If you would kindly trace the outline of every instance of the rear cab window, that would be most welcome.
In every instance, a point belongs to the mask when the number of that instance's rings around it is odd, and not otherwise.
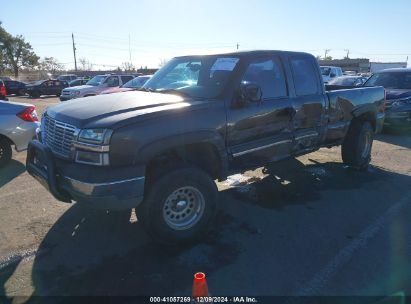
[[[296,95],[299,96],[314,95],[319,93],[319,86],[318,77],[316,77],[318,73],[310,57],[291,57],[289,60],[292,74],[294,82],[294,87]]]

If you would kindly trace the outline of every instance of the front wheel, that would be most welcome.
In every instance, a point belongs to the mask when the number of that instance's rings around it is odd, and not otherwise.
[[[189,167],[176,169],[166,174],[148,186],[148,193],[145,199],[137,208],[137,217],[143,224],[148,233],[156,239],[162,242],[171,243],[185,243],[193,241],[204,235],[208,228],[216,210],[218,193],[217,188],[211,177],[201,170],[196,168]]]
[[[343,162],[347,165],[356,169],[363,170],[367,168],[371,160],[371,152],[373,140],[374,132],[373,128],[370,122],[357,120],[352,121],[352,122],[345,139],[342,145],[342,156]]]

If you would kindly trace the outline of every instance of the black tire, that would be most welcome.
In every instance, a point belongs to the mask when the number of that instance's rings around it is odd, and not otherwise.
[[[2,167],[6,165],[11,159],[12,155],[12,150],[10,142],[6,139],[4,138],[0,138],[0,167]]]
[[[374,134],[373,128],[370,122],[366,121],[358,120],[353,120],[341,148],[342,152],[343,163],[355,169],[361,170],[365,170],[368,166],[371,160],[371,153]]]
[[[180,167],[164,175],[147,187],[147,193],[144,201],[136,208],[138,221],[142,223],[148,234],[156,240],[165,243],[180,244],[189,243],[194,241],[205,235],[215,214],[217,205],[218,191],[216,185],[209,175],[199,169],[191,167]],[[176,224],[170,224],[170,221],[180,221],[180,217],[182,222],[188,221],[188,223],[177,228]]]
[[[23,89],[19,89],[17,92],[16,96],[17,94],[17,96],[21,96],[25,95],[25,90]]]
[[[39,98],[40,97],[40,93],[38,92],[33,92],[29,95],[33,98]]]

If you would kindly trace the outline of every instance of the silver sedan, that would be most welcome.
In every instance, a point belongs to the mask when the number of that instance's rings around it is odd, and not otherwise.
[[[6,102],[0,101],[0,167],[4,166],[11,158],[12,154],[12,146],[15,146],[16,151],[22,151],[27,149],[28,142],[36,136],[36,130],[40,125],[34,105],[22,103]]]

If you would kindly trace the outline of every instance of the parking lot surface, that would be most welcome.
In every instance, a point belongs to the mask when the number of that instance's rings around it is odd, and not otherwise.
[[[219,210],[210,233],[197,244],[183,247],[161,246],[150,240],[141,227],[134,212],[126,214],[84,209],[78,205],[58,202],[36,181],[25,172],[25,152],[14,154],[12,162],[0,171],[0,295],[30,297],[34,295],[190,295],[193,273],[200,271],[206,272],[210,293],[217,295],[388,295],[398,292],[411,293],[411,186],[411,134],[380,134],[374,142],[371,165],[366,172],[354,172],[341,163],[340,148],[322,149],[314,153],[233,176],[219,184]],[[27,102],[36,105],[39,115],[48,106],[58,102],[57,98],[41,98],[11,97],[10,101]]]

